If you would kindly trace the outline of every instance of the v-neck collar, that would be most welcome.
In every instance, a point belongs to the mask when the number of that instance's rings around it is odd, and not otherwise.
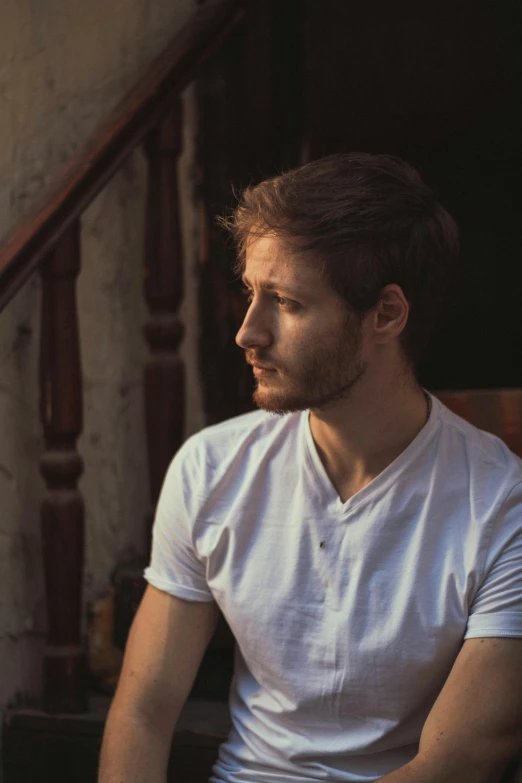
[[[435,397],[425,390],[431,399],[432,407],[429,420],[405,449],[380,473],[365,486],[343,503],[337,491],[329,477],[319,455],[310,429],[310,408],[302,412],[302,421],[308,453],[320,483],[327,503],[337,513],[342,516],[349,514],[362,503],[377,492],[384,491],[413,460],[417,455],[427,444],[440,426],[440,417],[441,403]]]

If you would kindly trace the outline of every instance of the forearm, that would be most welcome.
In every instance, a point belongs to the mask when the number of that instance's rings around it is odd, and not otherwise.
[[[417,756],[412,761],[379,779],[379,783],[436,783],[435,778],[429,776],[428,771],[424,770]],[[441,778],[436,782],[439,783],[446,783],[446,779]]]
[[[121,708],[110,711],[107,719],[101,751],[98,783],[165,783],[171,742],[146,721],[131,715]]]
[[[481,765],[466,763],[466,761],[430,763],[417,755],[412,761],[379,779],[379,783],[497,783],[502,775],[502,769],[497,769],[495,773]]]

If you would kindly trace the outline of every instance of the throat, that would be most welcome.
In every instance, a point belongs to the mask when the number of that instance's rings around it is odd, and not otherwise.
[[[403,403],[399,409],[397,405],[386,418],[381,415],[381,421],[370,412],[359,416],[343,441],[342,429],[339,425],[335,426],[310,416],[310,431],[318,454],[326,473],[342,502],[344,503],[372,482],[409,447],[429,421],[431,410],[431,399],[422,389],[414,399]]]
[[[324,450],[316,442],[316,448],[327,475],[340,498],[343,504],[376,479],[387,467],[395,461],[409,444],[409,442],[398,445],[394,449],[381,454],[373,459],[370,464],[363,465],[338,461],[334,463],[328,458]]]
[[[372,475],[356,481],[352,479],[351,480],[347,480],[346,476],[331,470],[325,465],[326,472],[342,503],[346,503],[346,502],[374,480],[378,474]]]

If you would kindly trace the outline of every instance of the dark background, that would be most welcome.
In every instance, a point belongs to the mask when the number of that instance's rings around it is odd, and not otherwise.
[[[520,241],[522,166],[520,143],[522,132],[519,105],[521,82],[521,11],[519,3],[486,1],[425,3],[334,0],[296,1],[250,0],[246,23],[206,70],[197,87],[201,125],[199,144],[201,198],[205,205],[207,230],[203,245],[200,287],[202,320],[200,352],[208,424],[254,409],[250,398],[255,385],[241,349],[233,342],[246,308],[230,269],[235,251],[213,219],[234,202],[231,190],[329,153],[355,150],[399,155],[416,166],[455,218],[461,231],[461,278],[453,287],[435,333],[420,363],[420,382],[431,390],[522,387],[522,331]]]

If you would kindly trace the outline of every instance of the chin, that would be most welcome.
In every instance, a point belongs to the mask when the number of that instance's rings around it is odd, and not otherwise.
[[[257,389],[254,394],[252,399],[257,407],[267,412],[275,414],[280,416],[305,410],[308,407],[304,399],[282,395],[276,392],[272,393],[268,390],[261,390]]]

